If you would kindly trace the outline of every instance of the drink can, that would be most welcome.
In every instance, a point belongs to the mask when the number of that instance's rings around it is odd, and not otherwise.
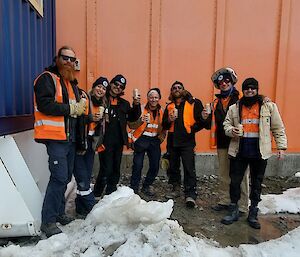
[[[133,88],[133,98],[138,98],[139,96],[139,91],[136,87],[134,90]]]
[[[238,124],[237,127],[239,130],[239,136],[243,136],[243,125],[242,124]]]
[[[178,118],[178,109],[176,108],[175,107],[173,113],[175,118]]]
[[[148,114],[145,114],[146,122],[149,123],[150,123],[150,113],[146,113]]]
[[[207,103],[205,106],[206,111],[209,115],[211,112],[211,107],[210,103]]]
[[[105,108],[103,106],[99,106],[99,111],[101,119],[103,116],[103,115]]]

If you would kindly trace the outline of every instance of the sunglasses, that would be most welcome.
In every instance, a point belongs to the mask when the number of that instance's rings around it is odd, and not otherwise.
[[[75,62],[76,61],[76,57],[72,57],[64,55],[60,55],[64,61],[68,61],[69,60],[71,62]]]
[[[124,90],[125,86],[123,84],[119,83],[114,83],[115,86],[120,88],[120,89]]]
[[[250,90],[248,89],[254,90],[258,89],[257,88],[253,86],[250,85],[248,86],[243,90]]]
[[[220,85],[223,84],[224,81],[226,84],[230,83],[230,79],[226,78],[227,79],[223,79],[217,83]]]
[[[172,90],[179,90],[183,89],[183,87],[179,85],[176,86],[176,85],[172,87]]]

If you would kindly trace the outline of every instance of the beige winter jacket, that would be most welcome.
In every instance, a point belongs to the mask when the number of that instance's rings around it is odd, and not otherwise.
[[[287,150],[287,139],[284,126],[276,104],[272,102],[268,102],[263,104],[262,104],[260,112],[259,131],[259,142],[260,152],[262,156],[262,159],[268,159],[272,154],[272,144],[271,131],[276,143],[276,145],[278,150]],[[240,123],[239,110],[239,101],[235,105],[230,106],[223,124],[226,135],[232,137],[229,147],[228,154],[231,156],[236,157],[239,150],[239,146],[240,138],[237,137],[233,137],[232,131],[233,127],[235,127]]]

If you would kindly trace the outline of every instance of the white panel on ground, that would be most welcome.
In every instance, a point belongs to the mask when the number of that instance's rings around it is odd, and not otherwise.
[[[8,237],[23,236],[36,235],[40,233],[39,229],[41,221],[41,211],[43,199],[41,194],[14,140],[11,136],[0,137],[0,201],[1,205],[0,220],[0,237]]]

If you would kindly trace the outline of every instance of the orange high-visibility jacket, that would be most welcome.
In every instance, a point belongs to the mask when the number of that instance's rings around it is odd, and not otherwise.
[[[183,113],[183,118],[184,126],[187,132],[187,133],[191,133],[191,127],[195,124],[194,113],[194,101],[192,104],[187,101],[185,101]],[[175,103],[170,103],[167,107],[168,113],[174,109],[175,107]],[[174,132],[174,122],[172,122],[169,132]]]
[[[150,113],[145,107],[141,115],[144,115],[148,113],[150,114],[150,123],[142,122],[140,126],[138,128],[134,129],[131,130],[128,134],[129,140],[133,142],[134,142],[142,135],[144,135],[152,137],[158,136],[162,131],[161,125],[162,123],[162,119],[163,113],[161,109],[160,108],[154,120],[153,114],[150,110]]]
[[[250,138],[258,138],[259,136],[259,111],[260,109],[258,101],[257,103],[252,106],[249,108],[245,107],[247,106],[242,105],[241,118],[241,123],[243,126],[243,130],[244,132],[243,137]]]
[[[67,137],[65,129],[65,123],[64,116],[57,116],[47,115],[39,111],[37,107],[35,96],[34,97],[34,114],[35,118],[34,129],[34,138],[37,139],[63,140],[67,140]],[[55,101],[58,103],[63,103],[62,85],[61,85],[59,77],[53,73],[46,71],[37,77],[33,84],[35,85],[38,78],[45,73],[49,73],[51,75],[56,90],[55,97]],[[72,99],[76,99],[73,90],[68,90],[69,98]]]

